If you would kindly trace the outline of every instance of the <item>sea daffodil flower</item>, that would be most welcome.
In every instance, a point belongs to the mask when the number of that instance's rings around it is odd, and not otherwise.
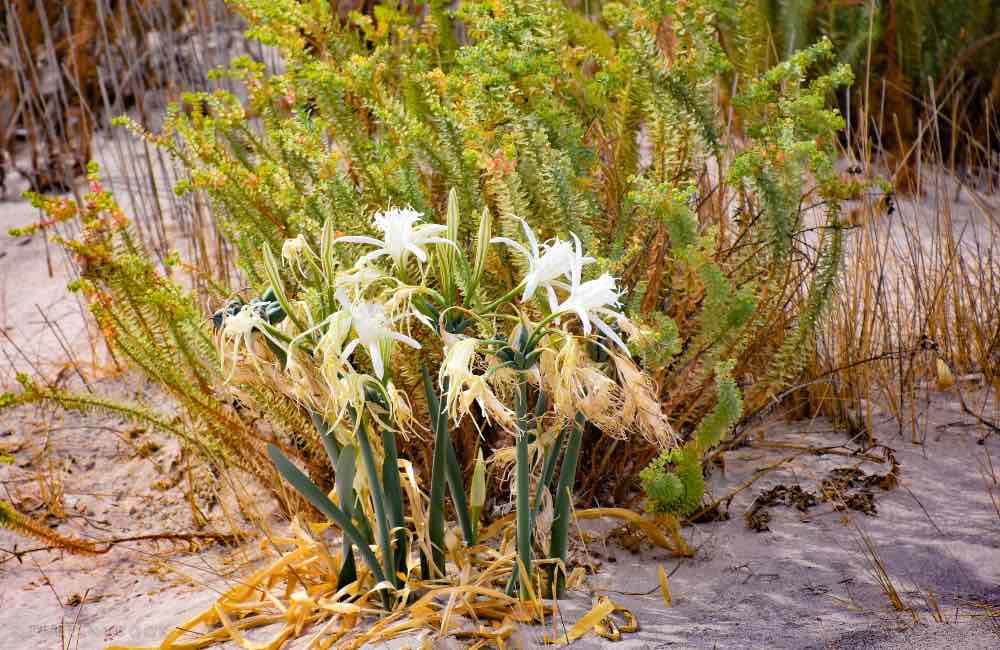
[[[338,274],[334,279],[334,286],[338,289],[349,289],[351,292],[360,294],[371,285],[385,277],[383,273],[373,266],[363,265],[357,265],[348,272]]]
[[[254,348],[253,333],[255,329],[261,332],[270,339],[275,340],[266,330],[267,323],[261,315],[259,305],[251,303],[242,306],[236,311],[225,316],[222,323],[220,334],[220,358],[225,359],[226,354],[229,350],[234,358],[232,367],[227,376],[227,382],[231,379],[237,364],[237,356],[241,345],[252,355],[254,355]],[[232,343],[231,348],[227,349],[228,343]],[[275,341],[280,347],[280,342]]]
[[[538,288],[544,288],[548,297],[550,309],[555,310],[558,302],[554,286],[566,286],[557,280],[563,276],[569,278],[571,268],[576,264],[582,265],[594,261],[594,258],[583,256],[581,243],[574,233],[575,246],[570,242],[556,238],[539,246],[536,236],[528,224],[522,218],[521,221],[530,249],[516,241],[505,237],[494,237],[490,243],[501,243],[509,246],[524,255],[527,260],[529,267],[524,279],[524,291],[521,298],[522,303],[532,297]]]
[[[294,264],[301,264],[301,258],[310,249],[304,235],[300,234],[298,236],[285,240],[282,245],[281,254],[282,259],[291,266]]]
[[[571,282],[569,296],[552,311],[556,314],[575,312],[579,317],[585,335],[590,335],[594,326],[623,350],[626,355],[630,355],[627,347],[621,338],[600,316],[605,315],[617,318],[618,312],[610,308],[620,306],[619,298],[622,293],[617,289],[615,277],[606,273],[593,280],[581,282],[581,264],[575,263],[571,270]]]
[[[362,302],[351,302],[343,290],[338,290],[336,296],[343,310],[350,314],[350,323],[357,337],[347,343],[341,353],[341,357],[347,359],[359,345],[364,346],[368,351],[376,376],[381,380],[384,375],[384,360],[380,346],[395,340],[417,349],[421,348],[421,344],[414,339],[392,329],[392,324],[408,315],[404,313],[391,317],[387,314],[384,306],[378,303]]]
[[[374,215],[373,220],[374,226],[383,233],[383,240],[368,236],[343,236],[336,239],[336,243],[355,243],[376,246],[377,249],[366,254],[359,259],[360,264],[384,256],[389,256],[397,267],[401,266],[407,253],[411,253],[422,263],[427,261],[427,254],[424,247],[429,244],[444,244],[455,245],[448,238],[437,236],[448,228],[443,224],[418,224],[424,216],[411,208],[394,208]]]
[[[451,417],[457,420],[457,402],[464,386],[473,376],[473,369],[477,348],[481,341],[475,338],[461,338],[445,346],[444,359],[441,365],[439,375],[439,383],[441,388],[445,393],[445,401]]]

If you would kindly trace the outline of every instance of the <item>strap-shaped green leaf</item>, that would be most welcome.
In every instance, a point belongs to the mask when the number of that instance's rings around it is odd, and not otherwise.
[[[329,458],[332,467],[337,468],[339,463],[340,450],[336,439],[333,437],[331,427],[321,415],[315,411],[310,410],[310,418],[320,438],[324,448]],[[344,503],[342,499],[341,503],[342,507]]]
[[[378,470],[375,464],[374,456],[365,422],[363,420],[359,422],[357,434],[363,462],[369,485],[369,491],[373,504],[379,532],[378,541],[385,570],[394,586],[400,586],[398,577],[394,569],[394,557],[391,551],[391,543],[389,534],[390,528],[385,505],[384,493]]]
[[[399,478],[398,459],[395,432],[386,426],[382,431],[383,451],[384,457],[382,471],[382,475],[385,503],[387,511],[394,533],[396,547],[395,552],[395,564],[396,570],[405,572],[408,549],[402,491]]]
[[[291,319],[300,330],[305,330],[306,328],[291,308],[290,302],[288,300],[280,273],[280,267],[269,245],[265,244],[262,250],[263,264],[266,275],[277,300],[284,311]]]
[[[515,504],[516,516],[516,540],[517,554],[524,571],[517,574],[521,588],[520,593],[522,599],[527,598],[532,586],[532,525],[533,521],[529,493],[529,473],[527,409],[527,382],[522,378],[516,397],[515,406],[518,430],[515,443],[516,451],[516,500]]]
[[[464,487],[461,468],[453,445],[447,430],[447,414],[442,413],[441,417],[443,421],[441,425],[444,431],[441,442],[445,447],[446,467],[447,471],[446,475],[449,491],[453,499],[459,523],[467,544],[471,546],[475,543],[474,534],[469,515],[468,504]]]
[[[341,449],[339,458],[336,465],[335,486],[342,510],[353,518],[354,510],[355,493],[353,488],[356,471],[356,449],[352,444]]]
[[[561,560],[564,567],[567,559],[568,537],[572,503],[572,490],[574,485],[585,420],[584,416],[578,413],[572,426],[569,440],[560,472],[555,498],[554,516],[551,528],[550,558]],[[551,582],[554,597],[561,597],[566,577],[556,565],[554,578]]]
[[[441,423],[443,416],[441,406],[428,371],[425,365],[422,369],[422,374],[426,397],[435,439],[428,518],[428,532],[432,548],[431,571],[437,575],[443,575],[444,565],[444,504],[446,465],[446,457],[443,444],[440,444],[443,430]],[[434,577],[425,573],[425,578]]]
[[[350,539],[357,548],[363,559],[375,576],[378,581],[385,581],[385,575],[374,554],[365,542],[364,538],[353,524],[348,516],[330,500],[328,496],[303,473],[274,445],[268,444],[267,448],[268,454],[283,478],[314,506],[333,521]]]
[[[565,436],[565,428],[558,435],[556,440],[551,446],[546,449],[545,457],[542,474],[537,486],[533,514],[535,516],[542,510],[542,497],[544,490],[548,488],[552,480],[557,461],[562,447]]]

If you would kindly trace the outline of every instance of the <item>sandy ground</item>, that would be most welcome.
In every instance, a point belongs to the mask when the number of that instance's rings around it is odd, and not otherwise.
[[[697,525],[685,530],[698,555],[687,561],[663,560],[672,575],[673,609],[663,609],[656,591],[650,596],[620,596],[623,603],[637,610],[644,629],[624,647],[694,647],[787,648],[958,647],[981,648],[1000,647],[1000,630],[970,620],[976,603],[1000,604],[1000,517],[992,507],[977,465],[1000,450],[997,440],[980,447],[976,433],[959,414],[958,405],[944,396],[935,396],[930,420],[933,435],[923,447],[901,440],[890,423],[875,432],[878,441],[894,449],[900,467],[899,486],[890,491],[871,489],[877,515],[837,509],[850,494],[802,511],[786,506],[771,507],[768,532],[752,532],[743,519],[755,496],[778,484],[816,492],[832,468],[857,466],[857,457],[807,454],[767,475],[732,500],[729,521]],[[795,452],[779,445],[853,448],[843,435],[823,421],[768,424],[762,429],[763,439],[726,457],[726,475],[713,476],[714,494],[721,496],[754,477],[755,471]],[[656,587],[650,558],[612,550],[617,560],[592,579],[613,597],[616,591],[641,592]],[[917,610],[921,625],[913,626],[913,616],[894,611],[874,579],[860,542],[862,533],[870,538],[902,598]],[[946,624],[933,623],[922,593],[938,598]],[[859,467],[868,474],[885,474],[886,466],[866,462]]]
[[[1000,474],[1000,439],[975,444],[985,432],[962,413],[953,395],[931,394],[920,423],[925,444],[915,445],[886,418],[877,421],[872,435],[893,451],[899,464],[899,485],[891,490],[854,488],[802,511],[782,504],[768,508],[767,532],[751,531],[743,518],[755,497],[779,484],[817,493],[832,469],[858,465],[857,447],[823,420],[790,423],[773,419],[759,426],[751,445],[730,453],[711,479],[712,493],[719,498],[757,476],[757,469],[799,452],[789,446],[830,447],[841,454],[801,454],[736,495],[728,506],[729,520],[690,526],[683,532],[697,550],[695,558],[678,560],[641,546],[636,552],[594,539],[576,554],[600,569],[561,606],[567,627],[602,594],[634,610],[642,627],[615,645],[589,636],[574,644],[580,648],[1000,648],[1000,519],[987,490],[1000,497],[1000,486],[984,475],[988,454]],[[125,543],[94,559],[49,552],[11,555],[39,545],[0,531],[0,650],[39,648],[101,648],[108,644],[155,645],[172,627],[210,605],[220,590],[232,585],[260,559],[253,543],[238,549]],[[0,495],[65,534],[96,539],[193,528],[192,509],[185,499],[184,461],[175,443],[113,418],[82,417],[24,408],[0,416],[0,452],[14,456],[13,464],[0,464]],[[62,253],[38,237],[8,238],[5,230],[38,218],[24,201],[8,201],[0,205],[0,323],[10,340],[0,335],[0,387],[12,383],[14,371],[37,367],[44,375],[78,383],[66,363],[68,349],[82,361],[94,352],[80,307],[63,289],[69,276]],[[865,534],[910,612],[895,611],[878,584],[861,541]],[[127,396],[151,393],[140,379],[126,377],[101,381],[94,390]],[[655,572],[661,563],[671,574],[672,608],[664,607]],[[540,646],[543,630],[526,627],[519,636],[524,647]],[[225,524],[221,507],[202,504],[215,527]],[[874,503],[874,514],[837,509],[845,497],[860,508]],[[867,474],[884,474],[889,465],[866,461],[858,467]],[[420,637],[398,640],[385,647],[419,646]],[[114,163],[109,160],[112,185],[117,181]],[[611,526],[588,529],[595,536]],[[937,601],[942,623],[933,617]]]
[[[69,278],[68,261],[61,248],[48,242],[40,235],[13,238],[7,234],[10,228],[27,226],[38,221],[41,216],[25,201],[0,202],[0,331],[0,388],[13,382],[15,371],[30,371],[34,365],[48,374],[61,365],[67,357],[64,347],[79,355],[89,353],[89,340],[82,315],[83,311],[75,296],[65,290]]]
[[[92,345],[97,331],[87,328],[86,307],[65,287],[73,276],[72,262],[60,246],[49,242],[41,233],[30,236],[12,237],[7,234],[11,228],[27,226],[41,221],[42,214],[20,196],[29,189],[28,182],[12,172],[7,178],[7,201],[0,201],[0,348],[0,388],[11,385],[16,372],[42,371],[49,374],[66,368],[69,357],[82,365],[108,361],[102,344]],[[184,218],[171,189],[169,164],[158,165],[151,182],[133,165],[141,145],[127,135],[113,138],[102,132],[93,139],[93,153],[100,166],[102,185],[112,192],[127,215],[153,214],[155,202],[169,216],[164,222],[162,237],[152,235],[141,219],[136,219],[136,225],[148,240],[162,242],[160,253],[166,253],[169,246],[185,253],[187,241],[181,234],[183,228],[177,219]],[[58,226],[59,235],[76,236],[75,224],[68,223]]]
[[[229,531],[224,510],[203,492],[196,492],[195,504],[210,520],[199,525],[187,499],[189,466],[176,441],[116,418],[80,415],[33,407],[22,407],[0,415],[0,452],[13,456],[14,463],[0,466],[1,498],[11,500],[23,512],[70,537],[94,541],[164,532]],[[243,564],[254,560],[245,552],[197,541],[163,541],[122,544],[99,556],[84,556],[55,552],[29,552],[45,544],[0,530],[0,648],[98,648],[128,633],[131,642],[153,644],[185,616],[187,609],[209,603],[217,591],[248,569]],[[156,390],[136,376],[92,383],[94,392],[129,400],[140,394],[155,398]],[[206,478],[196,471],[190,476],[195,482]],[[70,387],[85,390],[82,385],[69,379]]]
[[[926,420],[929,435],[924,445],[913,445],[885,421],[874,433],[878,441],[894,450],[900,484],[892,490],[869,487],[874,515],[841,507],[866,489],[847,487],[804,511],[781,504],[768,508],[767,532],[749,530],[744,517],[755,497],[780,484],[818,494],[833,468],[856,467],[867,475],[886,474],[890,464],[864,460],[848,440],[824,421],[764,424],[750,446],[732,452],[710,481],[713,494],[720,498],[755,477],[758,468],[798,455],[731,499],[728,520],[690,526],[683,533],[697,551],[694,558],[680,560],[642,545],[631,551],[600,538],[612,525],[588,527],[589,543],[575,555],[599,568],[561,607],[567,627],[602,594],[636,612],[642,629],[614,644],[590,636],[575,643],[576,648],[658,648],[1000,648],[1000,621],[985,618],[984,613],[1000,614],[1000,516],[990,502],[989,487],[1000,498],[1000,488],[984,473],[989,453],[995,466],[1000,466],[1000,440],[976,444],[981,434],[948,395],[932,395]],[[37,546],[0,532],[0,605],[0,648],[100,648],[106,644],[153,645],[174,626],[209,606],[217,594],[251,569],[259,555],[252,544],[236,551],[217,547],[193,551],[184,545],[123,544],[97,559],[42,552],[14,559],[8,551]],[[126,422],[53,416],[37,409],[18,409],[0,422],[0,446],[18,460],[0,470],[3,485],[22,508],[65,533],[96,539],[155,531],[192,529],[190,511],[183,498],[177,451],[168,441],[147,433],[133,434]],[[875,579],[860,536],[867,535],[901,598],[915,613],[895,611]],[[60,476],[64,514],[56,517],[37,495],[39,474]],[[672,608],[664,607],[655,571],[661,563],[671,574]],[[523,628],[520,641],[527,647],[540,647],[544,629]],[[385,647],[418,646],[421,637],[410,637]],[[800,446],[830,448],[828,454],[801,453]],[[154,487],[158,476],[169,476],[174,485]],[[150,442],[163,446],[147,455],[141,449]],[[943,622],[933,620],[935,599]],[[101,390],[117,389],[107,381]]]

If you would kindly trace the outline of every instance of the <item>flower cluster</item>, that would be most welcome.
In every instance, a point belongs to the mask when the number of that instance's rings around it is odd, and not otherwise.
[[[316,315],[307,300],[276,296],[302,317],[271,324],[255,302],[223,314],[220,352],[234,364],[241,349],[256,361],[266,352],[254,344],[252,332],[261,332],[270,347],[278,347],[288,378],[288,393],[336,423],[352,426],[345,413],[365,411],[372,387],[391,412],[409,410],[393,383],[392,359],[400,345],[418,354],[425,348],[419,339],[436,340],[443,358],[437,376],[449,417],[455,423],[475,412],[486,423],[513,432],[517,426],[512,399],[518,382],[527,382],[546,393],[558,422],[571,421],[579,412],[603,432],[620,438],[634,432],[665,446],[674,436],[659,407],[654,384],[635,364],[623,335],[638,330],[622,312],[617,280],[607,272],[585,280],[594,258],[585,254],[581,240],[575,234],[542,242],[523,220],[524,243],[505,237],[491,237],[487,242],[524,257],[527,269],[517,286],[500,299],[476,310],[461,303],[451,304],[435,288],[454,278],[434,278],[430,262],[436,253],[464,256],[448,225],[424,223],[422,214],[408,208],[394,208],[373,215],[373,227],[384,235],[381,239],[359,235],[334,236],[330,228],[324,230],[323,254],[334,255],[353,243],[375,248],[359,254],[348,268],[324,276],[324,270],[342,268],[332,260],[321,260],[302,234],[285,242],[280,256],[299,283],[300,295],[310,286],[331,292],[328,300],[319,302],[328,311]],[[415,264],[419,282],[408,282]],[[600,359],[593,358],[592,349],[604,350]],[[465,268],[483,269],[482,260]],[[423,336],[412,331],[413,326],[426,330]],[[318,389],[314,377],[323,379]]]
[[[262,298],[245,305],[234,300],[216,315],[221,357],[230,367],[229,380],[242,361],[310,412],[337,473],[341,503],[335,506],[275,447],[268,451],[282,475],[341,527],[375,575],[401,589],[399,571],[408,553],[406,536],[389,532],[405,528],[396,435],[414,431],[416,419],[410,405],[418,396],[399,371],[420,361],[434,453],[428,514],[412,516],[428,524],[415,531],[414,542],[424,550],[427,578],[445,571],[443,550],[458,544],[456,534],[445,537],[443,500],[446,482],[467,546],[475,546],[479,518],[484,502],[485,462],[477,462],[478,488],[466,495],[449,429],[465,419],[509,433],[515,446],[491,449],[493,465],[512,467],[511,491],[515,499],[518,569],[511,577],[526,595],[532,582],[533,547],[549,546],[545,556],[566,564],[570,499],[585,423],[619,439],[635,433],[666,449],[677,443],[658,402],[654,382],[635,364],[624,337],[639,331],[622,311],[617,280],[608,273],[586,278],[596,259],[586,255],[579,236],[542,242],[522,220],[526,244],[507,237],[490,238],[490,213],[484,210],[469,257],[461,246],[457,198],[450,194],[446,224],[423,223],[423,216],[412,209],[391,209],[374,215],[373,226],[384,238],[339,234],[327,222],[317,249],[302,234],[285,242],[281,251],[285,272],[270,249],[263,250],[263,269],[271,285]],[[506,255],[512,252],[526,258],[525,276],[494,301],[481,294],[498,283],[485,277],[487,254]],[[552,575],[551,592],[561,594],[564,578]],[[369,535],[351,527],[361,512]],[[368,506],[354,512],[352,490]],[[561,455],[559,486],[553,485],[553,471]],[[438,364],[436,386],[427,366]],[[533,483],[532,470],[547,467]],[[375,247],[358,253],[353,245]]]

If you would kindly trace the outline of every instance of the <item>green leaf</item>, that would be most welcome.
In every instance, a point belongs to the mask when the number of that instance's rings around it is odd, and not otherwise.
[[[462,471],[453,445],[447,430],[447,414],[442,413],[441,417],[443,421],[441,425],[445,432],[441,440],[441,444],[445,445],[445,454],[447,462],[447,472],[446,476],[450,494],[454,503],[457,516],[467,544],[471,545],[475,543],[462,476]]]
[[[345,545],[345,559],[339,573],[336,588],[337,591],[357,580],[357,573],[353,547],[349,545]]]
[[[385,497],[376,466],[366,424],[362,420],[359,424],[357,434],[364,466],[369,484],[369,490],[374,508],[379,532],[378,539],[383,563],[393,585],[400,586],[398,576],[393,568],[394,564],[389,531],[389,522],[385,506]]]
[[[525,571],[519,574],[521,599],[526,599],[531,588],[532,574],[532,516],[528,491],[529,487],[528,429],[527,422],[527,382],[521,377],[516,400],[516,411],[518,430],[515,443],[516,451],[516,540],[518,558]]]
[[[385,580],[385,574],[361,533],[353,524],[348,516],[330,500],[328,496],[303,473],[276,447],[272,444],[268,444],[267,449],[268,454],[278,471],[284,479],[315,507],[332,521],[349,537],[376,578],[380,582]]]
[[[306,329],[304,325],[291,308],[280,273],[280,267],[269,245],[265,244],[262,248],[262,253],[264,270],[274,292],[276,298],[284,311],[301,331]]]
[[[541,477],[538,483],[533,511],[535,515],[541,511],[543,491],[548,488],[552,480],[557,462],[563,443],[565,436],[565,429],[559,433],[555,442],[546,450]]]
[[[320,438],[324,448],[330,460],[332,467],[337,468],[339,465],[339,457],[341,453],[338,443],[334,437],[330,426],[320,414],[314,411],[310,410],[310,417],[315,428]]]
[[[355,499],[354,484],[356,469],[356,448],[352,445],[348,445],[341,450],[336,466],[335,487],[341,508],[349,515],[353,517],[354,503]]]
[[[559,477],[555,498],[554,515],[551,529],[550,558],[562,560],[564,567],[567,560],[569,526],[572,506],[572,491],[575,481],[578,460],[585,420],[582,414],[578,414],[574,421]],[[553,594],[556,598],[561,597],[566,579],[561,570],[554,567]]]
[[[385,503],[392,527],[395,531],[396,555],[396,566],[398,571],[405,571],[408,541],[405,532],[405,524],[403,496],[399,478],[398,458],[395,435],[394,431],[387,427],[382,430],[383,449],[384,457],[382,471]]]
[[[434,390],[432,381],[425,365],[421,370],[429,412],[431,417],[431,426],[435,436],[435,443],[432,470],[428,520],[428,533],[432,548],[431,569],[435,575],[443,575],[444,565],[444,519],[445,471],[446,456],[441,439],[444,434],[442,425],[443,415],[440,402]],[[434,577],[425,573],[425,578]]]

